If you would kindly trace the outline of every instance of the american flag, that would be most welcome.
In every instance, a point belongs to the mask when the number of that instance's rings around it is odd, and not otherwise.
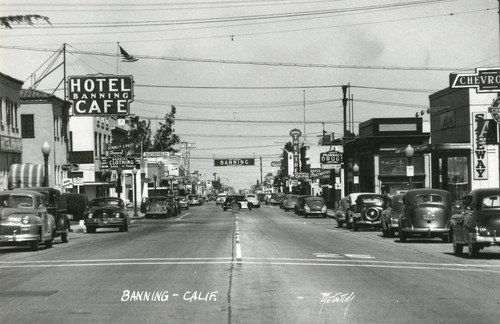
[[[121,56],[121,61],[124,62],[133,62],[138,61],[138,58],[135,57],[130,55],[120,46],[119,45]]]

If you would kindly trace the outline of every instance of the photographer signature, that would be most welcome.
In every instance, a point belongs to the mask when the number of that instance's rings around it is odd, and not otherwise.
[[[330,292],[323,292],[325,293],[321,293],[322,298],[321,299],[321,304],[322,304],[321,308],[319,312],[321,315],[321,313],[323,309],[326,304],[347,304],[344,314],[344,319],[346,315],[350,305],[355,298],[357,296],[353,293],[355,292],[346,293],[340,292],[336,293]]]

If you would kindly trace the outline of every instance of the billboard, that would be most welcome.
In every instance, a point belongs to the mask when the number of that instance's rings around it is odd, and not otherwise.
[[[214,166],[251,166],[255,165],[255,159],[253,158],[248,159],[242,158],[237,158],[235,159],[214,159]]]
[[[72,76],[68,76],[68,100],[73,102],[73,112],[74,116],[124,116],[129,115],[130,111],[129,103],[133,101],[133,80],[132,76],[122,75],[100,75]]]

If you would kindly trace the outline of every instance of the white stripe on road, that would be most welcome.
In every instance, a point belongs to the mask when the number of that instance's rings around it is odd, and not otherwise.
[[[177,218],[176,221],[177,221],[190,214],[191,213],[187,213]]]

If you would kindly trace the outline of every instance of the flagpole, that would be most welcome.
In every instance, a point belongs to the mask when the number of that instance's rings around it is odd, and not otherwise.
[[[120,57],[119,42],[117,42],[117,60],[116,71],[117,76],[118,74],[118,69],[119,61]]]

